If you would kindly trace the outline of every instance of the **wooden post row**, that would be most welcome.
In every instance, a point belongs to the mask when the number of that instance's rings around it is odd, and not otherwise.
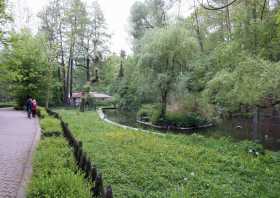
[[[102,174],[100,173],[101,174],[97,174],[97,175],[94,187],[92,188],[93,194],[94,197],[98,197],[99,196],[104,197],[105,193],[104,192],[103,183]]]
[[[105,197],[106,198],[113,198],[113,195],[112,188],[113,187],[109,186],[106,188]]]
[[[89,179],[91,179],[92,183],[94,183],[92,190],[93,197],[97,197],[100,196],[104,198],[113,198],[113,194],[111,186],[108,186],[104,191],[102,174],[100,172],[98,175],[97,169],[95,165],[91,166],[91,162],[90,158],[87,158],[87,156],[85,152],[84,153],[82,147],[82,143],[80,140],[79,142],[76,140],[71,132],[68,127],[68,124],[64,122],[56,112],[52,112],[51,110],[47,109],[48,113],[52,115],[58,119],[60,119],[62,128],[65,136],[71,146],[73,147],[74,151],[74,156],[76,160],[78,166],[81,170],[85,172],[85,177]]]

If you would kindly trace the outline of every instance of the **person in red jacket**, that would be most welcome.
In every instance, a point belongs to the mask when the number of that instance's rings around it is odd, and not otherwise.
[[[33,119],[36,115],[37,107],[37,103],[35,99],[33,99],[32,102],[32,109],[31,107],[32,111],[32,113]]]

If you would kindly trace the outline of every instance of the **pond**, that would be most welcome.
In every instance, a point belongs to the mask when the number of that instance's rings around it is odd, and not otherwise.
[[[229,136],[238,141],[241,140],[253,140],[257,142],[262,144],[267,149],[276,151],[280,150],[280,114],[276,114],[278,115],[272,117],[268,116],[261,116],[260,123],[258,129],[258,134],[253,134],[253,123],[252,118],[236,117],[226,120],[221,121],[218,125],[209,129],[200,131],[196,131],[196,132],[204,135],[210,137],[217,137],[217,138],[225,136]],[[116,110],[110,109],[112,110],[104,110],[104,113],[108,119],[121,124],[128,126],[139,128],[141,127],[136,121],[136,112],[128,112]]]

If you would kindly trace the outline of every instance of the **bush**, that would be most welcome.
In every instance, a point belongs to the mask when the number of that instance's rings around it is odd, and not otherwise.
[[[128,81],[124,80],[121,81],[117,82],[118,88],[117,86],[116,94],[114,99],[118,105],[119,108],[123,110],[130,111],[137,111],[140,105],[140,101],[137,93],[137,89],[131,85]]]
[[[144,106],[143,104],[137,113],[137,117],[140,119],[146,117],[150,117],[151,119],[152,115],[152,114],[155,108],[155,105],[151,104],[144,104]]]
[[[181,102],[180,100],[180,103],[178,111],[186,114],[190,112],[194,112],[199,115],[201,116],[199,117],[205,118],[210,121],[213,122],[218,122],[219,120],[219,114],[217,111],[217,110],[214,105],[209,104],[201,95],[187,95],[189,96],[185,96]]]
[[[145,121],[149,121],[157,125],[170,125],[178,127],[195,127],[206,124],[207,123],[207,119],[202,116],[198,113],[192,112],[167,112],[166,116],[164,119],[160,117],[160,106],[157,104],[145,104],[147,105],[142,105],[141,109],[138,111],[137,115],[138,119]]]
[[[45,108],[42,107],[38,107],[37,110],[37,114],[40,118],[44,118],[48,116],[48,114]]]
[[[109,100],[98,100],[91,98],[87,101],[89,102],[89,107],[97,108],[100,107],[114,107],[116,106],[116,102],[113,99]]]
[[[61,127],[59,120],[56,119],[52,117],[48,116],[44,117],[44,118],[40,120],[41,127],[43,130],[43,134],[46,135],[54,133],[61,133],[62,130]]]
[[[159,104],[144,104],[146,105],[142,105],[140,109],[137,113],[137,118],[144,121],[149,122],[149,121],[153,123],[157,123],[159,121],[160,117],[160,108]]]
[[[166,116],[165,121],[166,124],[178,127],[197,127],[202,125],[207,124],[207,120],[197,113],[192,112],[184,114],[182,113],[172,113],[168,112]]]

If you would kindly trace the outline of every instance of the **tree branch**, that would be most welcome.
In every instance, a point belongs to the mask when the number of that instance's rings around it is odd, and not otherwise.
[[[229,3],[225,5],[218,7],[216,7],[210,4],[209,1],[210,0],[207,0],[207,2],[208,6],[205,6],[203,2],[203,0],[202,1],[201,3],[200,0],[198,0],[199,3],[201,7],[202,7],[207,10],[221,10],[230,6],[239,0],[233,0]]]
[[[267,1],[268,0],[264,0],[264,1],[261,14],[261,22],[263,19],[264,13]]]

